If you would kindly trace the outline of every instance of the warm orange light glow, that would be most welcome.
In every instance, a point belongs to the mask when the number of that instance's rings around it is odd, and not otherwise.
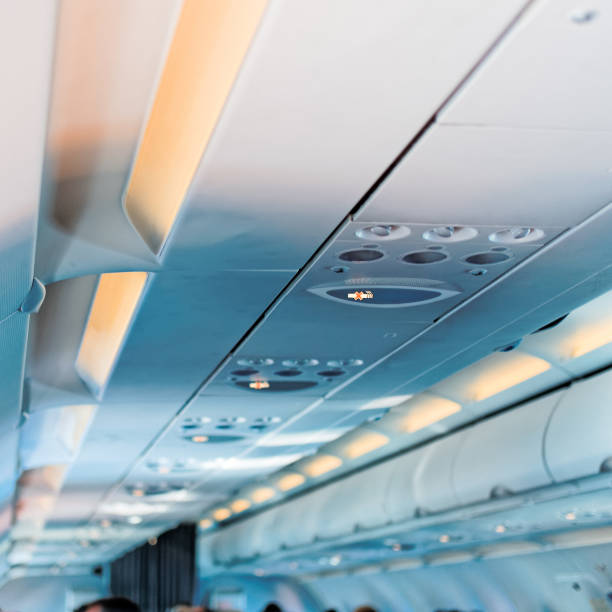
[[[545,360],[527,353],[515,350],[511,352],[496,352],[467,367],[439,383],[432,388],[433,393],[438,392],[442,395],[460,399],[466,402],[479,402],[522,383],[550,369],[551,365]]]
[[[475,401],[481,401],[532,378],[550,369],[550,364],[544,360],[534,356],[522,353],[512,353],[508,354],[498,353],[490,357],[504,356],[509,359],[500,358],[498,362],[492,363],[473,385]]]
[[[237,499],[231,504],[231,508],[234,513],[240,513],[245,511],[251,507],[251,502],[246,499]]]
[[[125,197],[125,208],[130,219],[153,252],[159,253],[170,231],[194,174],[214,129],[267,3],[267,0],[185,0],[144,134],[142,138]]]
[[[405,411],[405,416],[401,421],[401,430],[407,433],[413,433],[440,421],[461,410],[460,404],[444,398],[425,393],[412,399],[398,407],[397,410]]]
[[[350,459],[356,459],[385,445],[389,442],[389,438],[383,434],[373,431],[366,431],[359,434],[344,447],[343,452]]]
[[[208,529],[212,527],[213,523],[210,519],[206,518],[205,519],[201,519],[199,522],[199,527],[204,530]]]
[[[565,351],[571,359],[577,358],[612,343],[612,318],[589,325],[586,325],[570,337],[565,343],[569,349]]]
[[[144,492],[143,489],[133,489],[132,492],[132,496],[137,497],[142,497],[144,496]]]
[[[195,443],[204,443],[208,441],[208,436],[202,435],[195,435],[191,437],[191,441]]]
[[[256,503],[263,503],[273,498],[276,493],[274,489],[270,487],[260,487],[254,491],[251,495],[251,499]]]
[[[305,465],[304,470],[309,477],[314,478],[336,469],[342,464],[342,460],[338,457],[331,455],[321,454],[323,455],[316,455]]]
[[[221,521],[225,520],[231,516],[231,511],[227,508],[218,508],[213,512],[213,516],[216,521]]]
[[[305,482],[305,478],[302,474],[294,473],[290,473],[283,476],[279,479],[277,483],[277,487],[282,491],[288,491],[297,487],[301,485]]]
[[[76,362],[76,368],[79,374],[90,386],[95,393],[100,395],[107,382],[117,358],[126,333],[132,320],[147,280],[147,272],[126,272],[101,275],[86,326]]]
[[[257,390],[266,389],[270,387],[269,383],[266,381],[254,381],[249,383],[249,388]]]

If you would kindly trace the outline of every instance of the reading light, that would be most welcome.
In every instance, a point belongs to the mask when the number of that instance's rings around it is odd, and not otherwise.
[[[377,449],[385,445],[389,442],[389,438],[383,434],[373,431],[366,431],[348,443],[343,450],[344,454],[350,459],[356,459]]]
[[[77,372],[96,394],[100,396],[108,380],[141,297],[148,276],[145,271],[101,274],[75,364]]]
[[[208,441],[208,436],[202,435],[195,435],[190,437],[190,440],[195,443],[204,443]]]
[[[442,543],[448,543],[450,540],[450,536],[446,534],[439,536],[439,542]]]
[[[322,454],[314,457],[305,465],[304,470],[309,477],[315,478],[335,469],[342,465],[342,460],[338,457],[331,455]]]
[[[495,527],[495,532],[498,533],[505,533],[506,529],[506,527],[505,526],[500,524]]]
[[[257,390],[267,389],[271,386],[270,385],[267,381],[261,381],[257,380],[259,381],[253,381],[248,384],[249,388]]]
[[[212,520],[208,519],[209,518],[204,518],[199,521],[199,526],[202,530],[206,530],[212,527],[213,523]]]
[[[141,488],[135,488],[131,490],[131,495],[135,497],[143,497],[144,495],[144,490]]]
[[[403,418],[400,425],[402,430],[407,433],[413,433],[440,421],[461,410],[461,405],[453,401],[426,393],[423,393],[402,405],[399,409],[406,412],[405,418]]]
[[[193,176],[214,129],[267,3],[267,0],[234,1],[186,0],[183,5],[147,124],[139,148],[125,195],[125,209],[132,223],[153,252],[159,254],[170,232]]]
[[[240,513],[245,511],[251,507],[251,502],[246,499],[237,499],[231,504],[231,508],[234,513]]]
[[[277,485],[278,489],[284,492],[288,491],[297,487],[301,485],[305,482],[305,478],[302,474],[296,473],[290,473],[283,476],[278,480]]]
[[[569,521],[572,521],[576,520],[576,514],[573,512],[569,512],[565,514],[564,518]]]
[[[270,487],[260,487],[251,493],[251,498],[254,502],[258,504],[263,503],[273,498],[276,493],[274,489]]]
[[[231,511],[227,508],[222,507],[217,509],[213,512],[213,518],[217,521],[221,521],[225,520],[231,516]]]
[[[135,516],[131,516],[127,519],[129,524],[136,525],[137,525],[143,522],[143,521],[142,517],[134,515]]]

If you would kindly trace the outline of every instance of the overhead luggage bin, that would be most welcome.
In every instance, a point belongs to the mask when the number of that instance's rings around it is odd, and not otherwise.
[[[612,370],[604,373],[572,386],[563,397],[553,414],[545,437],[544,452],[545,458],[554,480],[559,482],[595,474],[603,470],[609,469],[608,461],[612,456],[612,439],[610,435],[612,428],[612,415],[609,390],[612,383]]]
[[[330,495],[333,495],[333,489],[329,487],[323,487],[304,497],[296,500],[296,507],[293,516],[293,523],[294,529],[292,541],[288,545],[289,547],[309,544],[315,541],[317,536],[321,519],[320,514]],[[294,527],[299,524],[298,530]]]
[[[354,502],[357,484],[354,476],[333,484],[328,487],[329,493],[318,514],[317,528],[316,536],[321,539],[329,539],[343,536],[352,532],[356,526],[357,522],[356,513],[358,511],[357,504]],[[348,499],[352,500],[349,504],[345,503]]]
[[[353,511],[356,521],[356,527],[365,529],[378,527],[388,523],[391,519],[387,511],[386,497],[391,483],[391,478],[393,474],[393,463],[385,462],[374,467],[366,472],[355,475],[352,480],[355,492]]]
[[[395,522],[409,519],[413,517],[417,508],[414,475],[419,462],[421,458],[421,454],[418,450],[399,457],[391,461],[392,470],[385,498],[385,511],[391,521]]]
[[[466,431],[464,441],[459,450],[454,464],[453,477],[457,498],[461,504],[468,504],[488,499],[497,495],[509,494],[551,484],[551,478],[545,467],[542,449],[546,427],[553,411],[564,392],[557,392],[480,423]]]
[[[414,487],[417,510],[427,513],[439,512],[457,506],[459,502],[453,482],[453,468],[460,446],[464,443],[466,434],[464,431],[435,442],[418,451],[419,461],[414,476]]]

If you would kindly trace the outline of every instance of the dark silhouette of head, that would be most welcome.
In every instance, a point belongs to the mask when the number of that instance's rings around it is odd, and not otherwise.
[[[373,607],[369,606],[365,605],[367,606],[361,606],[357,608],[356,608],[354,612],[377,612]]]
[[[141,612],[140,607],[132,601],[123,597],[110,597],[97,600],[84,605],[74,611],[76,612]]]
[[[276,603],[274,602],[270,602],[272,603],[267,604],[263,611],[264,612],[282,612],[282,610],[280,606]]]

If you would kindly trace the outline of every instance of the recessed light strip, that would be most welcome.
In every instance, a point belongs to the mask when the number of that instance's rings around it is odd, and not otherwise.
[[[152,251],[159,255],[170,232],[193,176],[215,127],[266,6],[268,0],[185,0],[166,61],[156,95],[131,173],[124,200],[126,213],[134,226]]]
[[[77,357],[75,366],[78,373],[97,397],[101,396],[110,377],[126,335],[138,306],[148,277],[147,272],[102,273],[97,287]]]

